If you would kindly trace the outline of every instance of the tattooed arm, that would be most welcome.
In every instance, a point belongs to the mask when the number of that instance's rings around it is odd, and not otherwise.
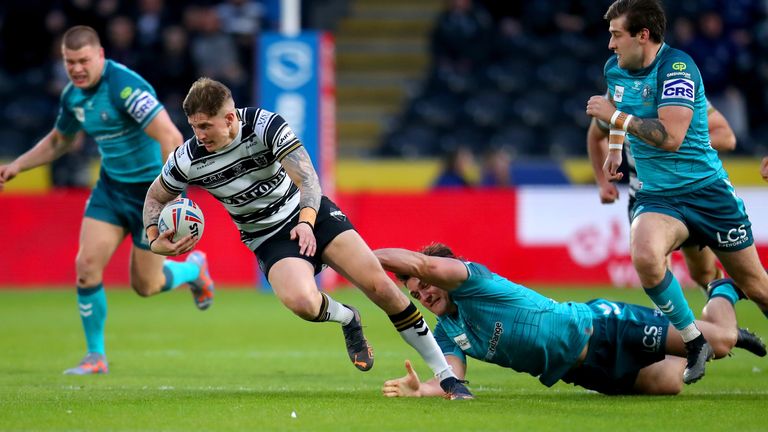
[[[322,193],[318,177],[307,152],[304,147],[299,146],[284,157],[281,162],[288,175],[291,179],[300,189],[300,208],[310,207],[316,211],[319,209],[321,197]]]
[[[151,251],[157,254],[169,256],[170,255],[179,255],[187,252],[193,248],[197,241],[193,239],[191,235],[185,237],[176,242],[171,241],[174,232],[170,229],[161,234],[158,228],[159,215],[166,204],[176,198],[178,194],[172,193],[166,190],[163,186],[159,176],[152,184],[149,189],[146,196],[143,209],[143,219],[144,225]]]
[[[659,118],[645,118],[633,117],[628,127],[628,132],[640,138],[647,143],[655,147],[672,152],[676,152],[680,147],[684,139],[691,122],[693,112],[690,108],[682,106],[666,106],[658,109]]]
[[[316,239],[314,235],[315,218],[319,209],[322,194],[318,177],[313,167],[312,162],[304,147],[299,146],[284,157],[281,162],[291,180],[300,188],[300,202],[299,206],[301,210],[298,224],[291,230],[290,239],[299,241],[300,253],[309,256],[314,256],[317,246]]]

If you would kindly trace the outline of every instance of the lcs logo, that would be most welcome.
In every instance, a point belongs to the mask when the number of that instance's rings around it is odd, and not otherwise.
[[[743,224],[736,228],[730,229],[725,235],[725,239],[723,239],[721,233],[717,231],[717,239],[719,244],[732,244],[741,242],[747,239],[747,232]]]
[[[658,351],[661,345],[661,340],[662,328],[657,326],[645,326],[643,331],[644,335],[642,339],[642,345],[648,350],[646,351],[654,352]]]

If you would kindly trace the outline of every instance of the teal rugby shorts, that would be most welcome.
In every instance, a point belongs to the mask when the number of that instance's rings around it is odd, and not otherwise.
[[[635,394],[634,384],[641,369],[665,358],[669,321],[660,311],[643,306],[609,301],[602,299],[597,299],[586,302],[594,312],[593,333],[589,341],[587,356],[583,363],[573,368],[561,379],[565,382],[577,385],[609,395]]]
[[[719,179],[709,185],[688,193],[670,196],[655,195],[638,191],[636,195],[637,201],[633,209],[632,220],[641,214],[650,212],[665,214],[683,222],[689,230],[690,236],[683,246],[697,245],[703,248],[707,246],[713,249],[732,252],[744,249],[752,245],[754,241],[750,223],[743,201],[736,195],[733,187],[727,179]]]
[[[135,183],[124,183],[113,180],[102,170],[99,178],[86,204],[84,216],[122,227],[131,234],[133,244],[141,249],[150,250],[143,224],[143,208],[146,195],[151,182]]]

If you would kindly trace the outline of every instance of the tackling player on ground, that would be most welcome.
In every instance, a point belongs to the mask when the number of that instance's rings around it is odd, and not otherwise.
[[[386,270],[393,272],[418,302],[438,316],[434,334],[446,358],[461,379],[465,377],[468,357],[536,376],[547,387],[560,380],[607,394],[644,394],[667,395],[679,393],[683,388],[682,372],[686,364],[684,357],[686,351],[678,332],[660,312],[646,307],[598,299],[586,303],[570,302],[559,303],[521,285],[516,284],[488,270],[485,266],[456,257],[449,247],[438,243],[416,252],[400,249],[379,249],[374,252]],[[699,326],[710,342],[718,358],[726,356],[735,345],[761,356],[766,354],[765,347],[756,335],[738,333],[734,307],[739,295],[730,283],[713,284]],[[407,360],[407,376],[384,383],[383,391],[386,396],[441,396],[445,394],[434,380],[421,383]]]
[[[162,159],[182,143],[182,136],[156,97],[154,89],[140,76],[122,65],[106,59],[97,32],[88,26],[76,26],[65,32],[62,41],[63,59],[70,82],[62,92],[59,113],[54,128],[31,149],[9,164],[0,167],[0,188],[19,173],[51,162],[68,151],[80,133],[85,132],[95,140],[102,155],[100,177],[87,203],[80,231],[80,239],[76,262],[78,304],[87,343],[87,354],[79,365],[63,373],[79,375],[108,372],[108,365],[105,353],[104,330],[107,313],[106,295],[103,286],[103,271],[123,239],[130,234],[133,242],[130,259],[131,287],[143,298],[189,283],[197,308],[204,309],[210,306],[213,296],[213,284],[209,276],[205,256],[202,252],[195,252],[184,262],[169,261],[150,252],[148,242],[144,233],[141,213],[147,189],[162,167]]]

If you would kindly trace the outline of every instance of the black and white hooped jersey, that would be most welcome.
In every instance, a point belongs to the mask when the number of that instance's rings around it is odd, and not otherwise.
[[[181,193],[189,184],[204,188],[223,204],[240,231],[241,239],[252,251],[286,224],[298,211],[300,197],[299,190],[289,177],[280,162],[289,153],[301,146],[301,142],[280,115],[258,108],[237,109],[240,120],[240,131],[231,144],[213,153],[207,151],[194,137],[188,140],[170,155],[162,171],[161,177],[162,185],[171,193]]]

